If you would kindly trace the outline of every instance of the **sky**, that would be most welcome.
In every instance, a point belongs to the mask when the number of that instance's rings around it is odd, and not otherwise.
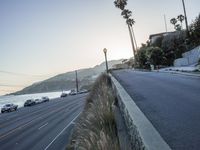
[[[133,54],[127,26],[124,19],[120,15],[121,11],[115,7],[112,0],[36,0],[0,0],[0,95],[16,91],[35,82],[48,78],[57,74],[82,68],[92,67],[104,61],[103,48],[108,48],[108,60],[126,58],[131,58]],[[168,31],[174,31],[173,27],[170,23],[170,19],[183,13],[182,0],[128,0],[127,8],[133,12],[133,17],[136,22],[134,29],[138,45],[147,41],[150,34],[165,32],[164,18],[164,14],[166,15]],[[199,8],[200,4],[200,0],[185,0],[188,18],[190,24],[200,12]]]

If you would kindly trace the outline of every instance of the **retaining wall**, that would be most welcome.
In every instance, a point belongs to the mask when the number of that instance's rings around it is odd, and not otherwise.
[[[174,66],[176,67],[187,66],[197,64],[200,58],[200,46],[197,47],[190,51],[183,53],[182,56],[183,58],[176,59],[174,62]]]

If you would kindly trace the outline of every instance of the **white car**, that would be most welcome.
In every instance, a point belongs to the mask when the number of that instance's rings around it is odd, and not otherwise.
[[[48,102],[50,100],[49,97],[45,96],[44,97],[43,96],[41,100],[43,101],[41,102]]]

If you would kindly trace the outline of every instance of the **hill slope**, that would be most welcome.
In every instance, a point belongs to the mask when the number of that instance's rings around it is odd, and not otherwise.
[[[68,72],[61,74],[55,76],[46,80],[42,81],[38,83],[35,83],[25,88],[20,91],[11,94],[17,95],[24,94],[40,93],[45,92],[49,92],[67,90],[74,89],[75,87],[75,72],[73,71],[69,72]],[[92,84],[98,75],[105,71],[105,62],[92,68],[89,68],[77,70],[78,72],[79,87],[81,88],[86,87]],[[112,60],[114,61],[110,61],[109,60],[108,65],[110,69],[113,65],[118,64],[122,62],[122,60]]]

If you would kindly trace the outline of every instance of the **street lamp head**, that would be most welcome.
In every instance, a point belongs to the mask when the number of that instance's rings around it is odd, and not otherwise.
[[[104,53],[107,53],[107,49],[105,47],[103,50]]]

